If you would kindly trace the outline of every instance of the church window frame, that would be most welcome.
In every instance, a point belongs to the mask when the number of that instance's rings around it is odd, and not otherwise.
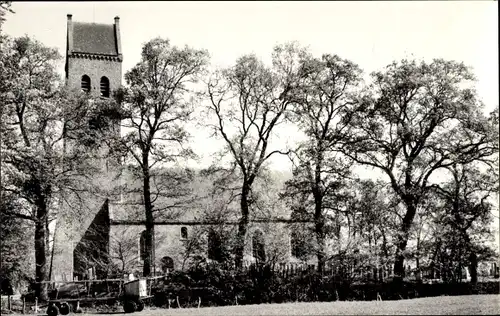
[[[266,261],[266,253],[265,236],[262,230],[261,229],[257,229],[253,232],[252,237],[252,254],[257,263],[265,263]]]
[[[182,228],[181,226],[180,233],[181,236],[180,237],[181,240],[187,240],[188,238],[188,231],[187,227],[183,226]]]
[[[207,258],[218,262],[222,262],[224,259],[224,247],[220,233],[213,229],[209,229],[208,231],[207,238],[208,245],[207,250]]]
[[[161,260],[161,269],[164,274],[167,274],[175,270],[175,263],[172,257],[168,256],[164,256]]]

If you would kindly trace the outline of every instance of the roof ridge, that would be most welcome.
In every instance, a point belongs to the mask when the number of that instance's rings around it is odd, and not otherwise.
[[[89,24],[104,25],[111,26],[116,24],[113,23],[103,23],[89,22],[77,21],[73,21],[74,25],[75,23],[78,24]]]
[[[119,55],[112,53],[114,54],[106,53],[100,53],[88,52],[82,51],[74,50],[73,49],[72,54],[79,54],[92,55],[107,56],[111,56],[115,57]]]

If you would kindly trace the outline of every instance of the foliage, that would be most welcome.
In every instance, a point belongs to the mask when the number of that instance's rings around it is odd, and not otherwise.
[[[462,268],[466,266],[470,267],[472,282],[477,282],[477,270],[478,262],[491,260],[497,258],[495,252],[488,243],[494,239],[491,230],[493,205],[491,199],[498,190],[497,177],[495,170],[482,171],[476,167],[469,165],[452,165],[448,169],[453,178],[443,185],[434,187],[440,200],[440,208],[434,211],[434,220],[432,224],[436,226],[433,243],[435,256],[434,260],[440,262],[445,268],[445,279],[449,278],[453,280],[460,278]]]
[[[387,184],[381,181],[365,180],[360,180],[352,186],[354,194],[349,203],[348,210],[345,214],[345,219],[344,223],[348,228],[348,238],[358,242],[354,248],[366,250],[374,260],[381,264],[391,261],[394,253],[394,238],[397,232],[397,223],[400,216],[400,201],[391,191]]]
[[[11,1],[0,1],[0,40],[2,36],[2,26],[6,19],[5,16],[7,12],[12,13],[14,13],[14,11],[10,8],[12,3]]]
[[[208,52],[187,47],[179,48],[160,38],[149,41],[142,48],[141,60],[125,75],[127,86],[115,92],[115,100],[92,99],[87,95],[65,90],[55,70],[60,57],[57,51],[27,37],[12,39],[0,34],[2,43],[0,52],[1,201],[2,266],[1,274],[17,284],[29,278],[34,267],[36,281],[46,280],[50,239],[48,227],[63,205],[75,206],[72,220],[78,221],[85,216],[86,194],[104,193],[94,185],[99,169],[92,161],[102,158],[102,154],[125,157],[122,176],[128,184],[120,189],[134,196],[130,204],[143,206],[146,225],[146,255],[143,274],[149,275],[155,259],[153,239],[155,220],[179,218],[185,210],[202,209],[197,219],[220,223],[192,231],[182,250],[183,268],[194,262],[186,278],[173,282],[186,291],[193,284],[212,288],[210,296],[220,296],[220,304],[228,304],[235,299],[255,303],[292,300],[317,300],[339,291],[339,297],[360,297],[351,286],[354,281],[345,270],[360,271],[376,264],[384,264],[394,257],[396,276],[403,276],[405,259],[416,259],[418,269],[440,264],[448,281],[458,282],[463,266],[471,267],[473,283],[477,282],[478,262],[499,257],[486,243],[490,238],[494,195],[498,190],[498,106],[487,118],[473,86],[474,75],[463,63],[435,59],[431,63],[402,60],[372,74],[372,83],[362,89],[361,69],[351,61],[327,53],[318,59],[294,43],[275,46],[270,67],[253,55],[244,55],[231,67],[215,71],[209,79],[205,96],[214,134],[226,145],[220,156],[230,162],[201,172],[214,185],[211,192],[193,193],[193,171],[179,166],[182,160],[197,158],[189,146],[190,136],[187,126],[193,119],[194,107],[200,103],[199,80],[207,74]],[[289,252],[278,243],[267,243],[265,267],[255,266],[243,272],[243,255],[251,220],[270,218],[278,209],[291,208],[293,255],[304,262],[316,255],[319,273],[307,272],[290,278],[276,273],[268,265],[278,264]],[[136,269],[136,240],[113,236],[116,248],[107,256],[121,265],[113,268],[105,259],[101,264],[120,273]],[[272,155],[288,154],[294,164],[293,175],[280,195],[272,188],[268,165]],[[293,151],[279,143],[278,130],[286,123],[292,123],[301,130],[305,139]],[[353,177],[354,166],[367,166],[382,172],[386,181],[364,181]],[[322,279],[323,268],[334,263],[342,272]],[[222,223],[236,214],[239,221],[236,234]],[[10,2],[0,1],[0,27],[10,9]],[[36,263],[15,257],[15,253],[32,253]],[[211,248],[208,261],[199,259],[207,242]],[[29,247],[25,233],[34,234],[34,250]],[[262,225],[268,236],[276,237],[270,225]],[[38,286],[36,294],[46,298],[46,288]],[[121,121],[123,136],[115,129],[117,120]],[[341,227],[348,227],[347,238],[341,234]],[[233,260],[240,270],[232,272]]]
[[[61,89],[56,71],[56,63],[60,56],[55,49],[46,47],[37,41],[26,36],[19,38],[6,40],[1,50],[3,66],[1,86],[2,109],[1,107],[2,195],[9,193],[13,200],[30,206],[17,209],[1,209],[5,214],[29,221],[35,229],[35,243],[36,281],[48,280],[47,261],[49,237],[48,226],[55,215],[54,208],[61,200],[63,190],[78,192],[85,189],[79,184],[91,168],[89,161],[98,149],[85,146],[88,138],[98,138],[98,133],[94,133],[89,127],[88,121],[95,115],[95,109],[90,106],[86,97]],[[36,294],[46,298],[46,285],[39,285]],[[65,141],[73,137],[75,146],[70,147],[65,145]]]
[[[172,177],[165,174],[165,168],[182,159],[194,158],[194,153],[187,147],[189,134],[184,125],[189,121],[195,101],[193,88],[199,77],[203,72],[208,60],[207,52],[186,47],[182,49],[171,45],[168,40],[157,38],[145,43],[142,49],[141,61],[125,74],[125,78],[128,86],[122,89],[116,96],[122,111],[122,126],[125,136],[117,141],[116,147],[121,149],[136,167],[136,171],[143,183],[142,191],[146,224],[146,255],[143,274],[149,276],[154,258],[153,244],[154,228],[154,212],[170,213],[172,209],[186,207],[188,192],[183,185],[190,179],[189,172],[182,172],[174,182],[164,181]],[[161,168],[156,178],[154,166]],[[174,203],[167,203],[172,199]]]
[[[288,276],[280,271],[273,269],[269,266],[252,266],[247,270],[226,270],[214,264],[199,267],[185,272],[174,272],[153,287],[154,301],[157,306],[166,306],[169,299],[175,302],[177,299],[182,307],[195,306],[200,298],[203,306],[245,305],[250,304],[318,301],[376,300],[378,294],[383,300],[431,296],[479,294],[483,293],[498,294],[498,282],[479,283],[475,285],[468,283],[457,283],[451,284],[443,283],[429,284],[409,282],[405,281],[401,284],[390,281],[386,282],[345,282],[345,278],[340,279],[338,275],[329,273],[323,277],[314,269],[305,270]],[[173,303],[170,307],[177,307],[177,303]]]
[[[422,198],[432,185],[432,176],[438,171],[457,163],[468,164],[478,160],[489,164],[492,155],[497,153],[498,126],[492,126],[481,111],[481,104],[474,90],[470,87],[470,83],[474,78],[469,69],[462,63],[437,59],[429,63],[404,60],[392,63],[384,70],[372,74],[373,82],[366,94],[361,97],[350,124],[353,132],[351,139],[347,142],[343,152],[357,163],[375,168],[383,172],[394,191],[404,204],[406,211],[401,221],[396,243],[397,247],[395,267],[398,275],[402,275],[406,247],[417,210]]]
[[[301,143],[292,155],[294,177],[286,185],[286,190],[282,196],[288,196],[292,203],[300,203],[299,207],[310,214],[310,218],[314,223],[314,228],[311,233],[315,236],[315,251],[317,255],[319,272],[323,268],[325,257],[325,239],[338,236],[339,219],[341,212],[345,211],[345,205],[349,196],[348,192],[350,172],[350,164],[339,152],[344,140],[349,132],[350,109],[354,104],[353,99],[355,90],[361,79],[361,70],[353,63],[334,55],[324,55],[319,59],[304,53],[300,58],[299,78],[298,82],[290,97],[294,102],[290,115],[306,136],[306,140]]]
[[[17,201],[11,199],[8,195],[3,194],[0,206],[2,210],[0,213],[0,227],[1,253],[0,276],[2,287],[2,294],[9,294],[4,292],[8,286],[14,289],[23,290],[33,281],[34,269],[33,258],[33,247],[30,241],[33,237],[33,227],[24,221],[13,216],[7,215],[6,209],[17,209],[27,207]]]

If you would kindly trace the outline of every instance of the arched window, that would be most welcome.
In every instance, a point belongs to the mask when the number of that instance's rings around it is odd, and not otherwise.
[[[214,260],[220,262],[223,260],[223,252],[221,239],[218,233],[215,231],[211,229],[208,233],[208,258],[212,260]]]
[[[84,92],[90,92],[91,88],[91,80],[89,76],[85,75],[83,75],[81,79],[81,90]]]
[[[263,233],[259,230],[256,230],[253,235],[252,242],[253,257],[255,258],[258,263],[262,263],[266,261],[265,248],[264,237]]]
[[[174,262],[172,258],[168,256],[166,256],[161,259],[161,268],[164,273],[166,273],[170,272],[174,270]]]
[[[187,227],[181,227],[181,239],[185,240],[188,239],[188,231]]]
[[[107,77],[103,76],[100,81],[100,95],[103,97],[109,97],[109,80]]]
[[[310,235],[309,233],[313,227],[309,226],[312,224],[297,223],[292,224],[289,229],[290,229],[290,239],[291,255],[300,260],[305,260],[313,252],[314,246],[310,239]],[[297,208],[293,208],[291,214],[291,219],[299,221],[311,219],[307,211],[304,207],[299,207]]]
[[[291,249],[291,253],[295,258],[302,259],[304,258],[307,252],[306,246],[307,247],[306,243],[304,241],[303,237],[300,232],[294,229],[292,229],[290,237]]]
[[[147,254],[146,249],[146,230],[145,230],[141,233],[140,238],[140,258],[141,260],[145,260]]]

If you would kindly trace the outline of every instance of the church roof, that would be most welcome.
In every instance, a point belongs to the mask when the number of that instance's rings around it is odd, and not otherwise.
[[[73,22],[73,52],[78,53],[113,55],[118,55],[115,28],[113,24],[101,24],[93,23]]]
[[[72,20],[72,14],[67,14],[67,45],[66,64],[68,57],[98,59],[112,60],[121,62],[122,60],[119,20],[118,15],[114,19],[114,24],[106,24],[82,22],[77,22]]]

